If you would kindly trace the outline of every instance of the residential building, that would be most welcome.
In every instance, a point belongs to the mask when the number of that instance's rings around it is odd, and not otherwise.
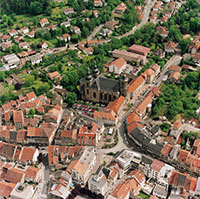
[[[103,3],[102,0],[94,0],[94,6],[97,7],[102,7]]]
[[[42,28],[43,27],[48,24],[49,24],[49,22],[47,18],[43,18],[40,20],[40,24]]]
[[[171,41],[170,41],[166,43],[165,44],[165,51],[168,53],[175,53],[176,52],[175,43]]]
[[[18,32],[15,30],[13,29],[9,31],[10,36],[12,37],[18,35]]]
[[[37,167],[30,166],[26,171],[25,178],[24,176],[25,181],[30,182],[39,182],[41,180],[42,174],[42,169],[40,168],[35,168]]]
[[[25,34],[27,34],[29,31],[28,27],[23,27],[22,29],[22,33]]]
[[[15,187],[16,184],[12,183],[9,183],[1,180],[0,183],[0,191],[1,189],[0,193],[0,197],[4,199],[5,197],[5,199],[10,198],[10,195],[12,191]]]
[[[43,49],[47,49],[48,48],[48,44],[46,42],[42,41],[40,44],[41,48]]]
[[[80,158],[77,160],[73,160],[69,165],[67,169],[68,172],[72,174],[72,179],[80,184],[85,184],[90,176],[90,174],[92,170],[96,163],[96,155],[93,148],[90,147],[86,147],[84,151]]]
[[[55,142],[56,144],[67,145],[76,145],[77,143],[77,136],[78,132],[77,129],[73,129],[71,130],[62,130],[58,132],[57,133],[55,137]]]
[[[95,194],[100,194],[104,196],[105,196],[105,195],[108,191],[108,183],[107,179],[104,178],[105,175],[104,174],[102,171],[102,170],[96,175],[92,175],[88,181],[88,189],[92,192],[97,193]]]
[[[144,72],[141,74],[145,79],[147,84],[151,84],[155,78],[156,74],[155,71],[150,68],[148,69]]]
[[[38,64],[41,62],[42,62],[42,57],[38,54],[34,55],[33,55],[27,58],[31,61],[32,66],[33,65]]]
[[[63,34],[60,39],[66,41],[64,42],[69,42],[71,38],[72,37],[68,34]]]
[[[70,27],[71,32],[76,33],[74,34],[80,35],[81,33],[81,32],[80,28],[76,26],[71,26],[73,27]]]
[[[125,171],[126,171],[130,168],[132,164],[137,163],[135,164],[139,164],[139,163],[141,160],[141,155],[135,152],[131,151],[127,149],[125,150],[116,158],[116,162],[119,163],[120,167]]]
[[[126,63],[127,64],[125,60],[123,58],[119,58],[117,59],[111,63],[108,67],[109,67],[109,72],[112,72],[118,75],[121,74],[126,67]]]
[[[119,4],[115,10],[115,13],[119,14],[123,14],[125,11],[127,7],[125,3],[124,4],[123,2]]]
[[[169,77],[169,80],[174,83],[177,83],[179,81],[181,74],[178,72],[173,72],[175,73],[171,73]]]
[[[64,11],[65,16],[66,15],[75,13],[74,9],[72,8],[65,8]]]
[[[39,153],[38,149],[29,147],[23,147],[22,150],[21,154],[19,158],[19,162],[27,164],[25,163],[35,163],[37,162],[37,158],[39,154]]]
[[[195,55],[194,53],[193,60],[196,64],[200,64],[200,54],[196,53]]]
[[[24,116],[22,111],[14,111],[13,114],[13,119],[16,129],[16,130],[23,129],[24,125]]]
[[[62,22],[61,25],[61,26],[65,26],[66,28],[70,27],[71,23],[70,25],[70,21],[64,21],[66,22]]]

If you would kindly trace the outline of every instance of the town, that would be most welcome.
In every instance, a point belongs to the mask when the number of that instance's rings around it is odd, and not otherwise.
[[[159,199],[200,199],[200,14],[200,0],[194,0],[42,0],[1,0],[0,5],[0,122],[0,198],[5,199]]]

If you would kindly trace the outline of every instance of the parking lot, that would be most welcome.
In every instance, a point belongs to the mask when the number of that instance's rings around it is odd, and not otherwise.
[[[75,103],[73,107],[73,109],[78,111],[87,116],[93,117],[93,113],[96,111],[102,111],[105,107],[105,105],[99,105],[98,107],[93,105],[88,105]]]

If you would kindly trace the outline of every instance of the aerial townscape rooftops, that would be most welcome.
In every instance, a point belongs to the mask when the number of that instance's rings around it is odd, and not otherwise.
[[[200,0],[139,0],[135,1],[113,0],[27,0],[13,1],[1,0],[0,33],[0,199],[42,199],[46,198],[73,199],[133,199],[137,198],[162,199],[200,199],[200,35]]]

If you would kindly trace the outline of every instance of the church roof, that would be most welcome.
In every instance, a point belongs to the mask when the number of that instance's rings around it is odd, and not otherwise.
[[[92,85],[92,88],[104,91],[117,92],[119,92],[120,88],[119,81],[112,79],[111,79],[104,77],[101,73],[101,75],[97,77],[94,81]]]

